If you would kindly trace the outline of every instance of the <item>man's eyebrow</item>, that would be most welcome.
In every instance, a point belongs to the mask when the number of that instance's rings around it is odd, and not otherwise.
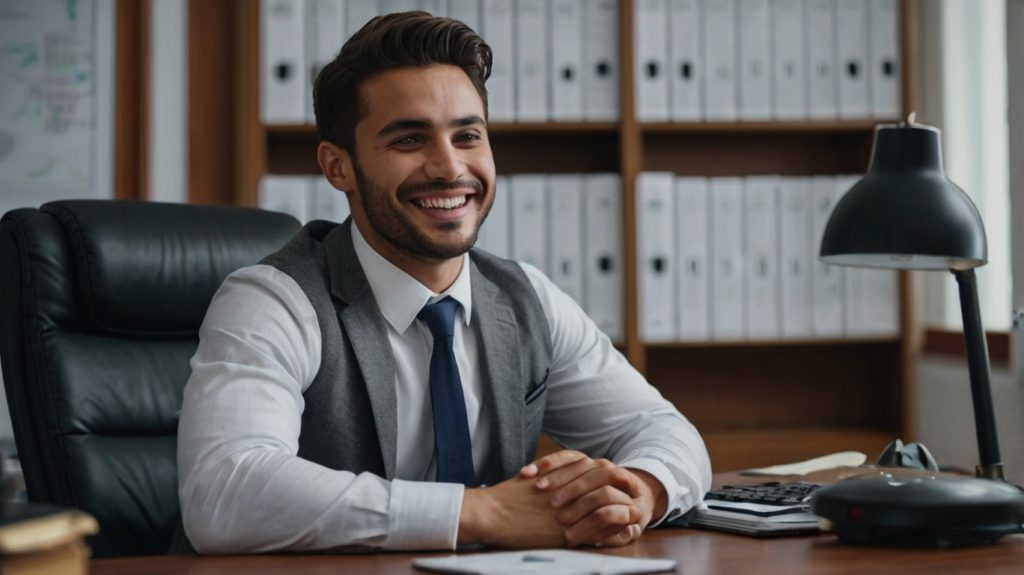
[[[385,125],[382,129],[378,131],[377,137],[384,137],[395,132],[410,130],[428,130],[433,127],[433,123],[428,120],[413,119],[405,118],[395,120]],[[451,128],[457,128],[475,125],[487,125],[483,118],[477,115],[472,115],[453,120],[447,125]]]
[[[454,128],[463,127],[474,125],[486,125],[485,119],[477,115],[472,115],[454,120],[449,123],[449,126]]]
[[[405,119],[397,119],[387,124],[378,132],[377,137],[383,137],[395,132],[409,130],[425,130],[430,129],[433,125],[429,120]]]

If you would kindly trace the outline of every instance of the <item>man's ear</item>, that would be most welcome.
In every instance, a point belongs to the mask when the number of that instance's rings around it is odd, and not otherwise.
[[[321,141],[318,146],[317,153],[318,163],[327,180],[337,189],[347,193],[355,189],[355,175],[350,155],[347,151],[329,142]]]

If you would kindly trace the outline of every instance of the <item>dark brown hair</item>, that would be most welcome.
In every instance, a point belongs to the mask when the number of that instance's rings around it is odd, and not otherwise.
[[[479,35],[463,23],[453,19],[433,16],[425,12],[406,12],[374,17],[344,44],[338,56],[321,70],[314,83],[314,110],[320,138],[355,154],[354,130],[357,123],[368,114],[367,102],[362,101],[361,86],[371,76],[391,69],[444,64],[458,66],[466,73],[483,101],[485,116],[487,112],[487,93],[484,85],[491,72],[492,51]]]

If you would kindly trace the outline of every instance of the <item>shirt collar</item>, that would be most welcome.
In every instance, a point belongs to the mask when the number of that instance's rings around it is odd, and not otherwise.
[[[463,264],[454,283],[441,294],[436,294],[417,280],[390,262],[371,247],[353,222],[351,226],[354,250],[383,316],[396,331],[401,334],[409,327],[419,312],[426,304],[435,302],[445,297],[451,297],[461,305],[465,326],[470,324],[472,306],[470,273],[467,254],[463,254]]]

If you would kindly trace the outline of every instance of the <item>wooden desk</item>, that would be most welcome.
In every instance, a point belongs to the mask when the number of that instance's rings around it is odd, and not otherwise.
[[[833,536],[794,537],[773,539],[756,539],[727,534],[685,529],[667,528],[649,532],[631,545],[618,549],[593,551],[621,556],[674,558],[678,563],[676,572],[686,575],[813,574],[925,574],[1019,574],[1024,572],[1024,535],[1006,537],[996,545],[952,550],[898,549],[854,546],[837,543]],[[381,553],[375,554],[336,556],[308,555],[280,556],[194,557],[155,557],[103,559],[91,561],[90,575],[287,575],[400,574],[425,573],[412,568],[412,560],[428,553]]]

